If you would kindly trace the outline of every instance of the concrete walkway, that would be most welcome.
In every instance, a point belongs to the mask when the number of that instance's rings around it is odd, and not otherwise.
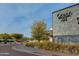
[[[43,56],[50,56],[50,54],[46,53],[40,49],[37,48],[27,47],[23,45],[15,45],[17,46],[13,46],[12,49],[15,49],[13,50],[24,52],[36,55]]]
[[[66,54],[58,52],[52,52],[54,51],[50,52],[50,53],[44,50],[36,48],[28,47],[25,46],[20,44],[18,44],[12,47],[12,49],[15,49],[13,50],[24,52],[36,55],[41,56],[78,56],[74,54]]]

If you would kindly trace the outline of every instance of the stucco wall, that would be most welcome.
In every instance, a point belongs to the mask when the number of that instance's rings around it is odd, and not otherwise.
[[[78,16],[79,18],[79,5],[75,6],[74,6],[67,9],[62,10],[53,14],[53,34],[54,36],[59,35],[74,35],[79,34],[79,25],[77,19]],[[67,12],[72,12],[72,15],[71,16],[67,18],[67,21],[61,22],[61,19],[58,19],[57,14],[60,14],[58,13],[62,14],[69,13]]]
[[[71,7],[57,12],[53,13],[53,35],[56,41],[59,40],[57,41],[62,41],[69,42],[70,41],[75,42],[79,42],[79,26],[78,22],[77,17],[79,17],[79,5],[78,5]],[[66,19],[68,20],[66,21],[61,21],[61,19],[58,19],[57,15],[60,14],[65,14],[69,12],[72,12],[72,15]]]

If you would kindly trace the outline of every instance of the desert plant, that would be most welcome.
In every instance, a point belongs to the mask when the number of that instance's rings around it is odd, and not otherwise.
[[[58,52],[68,53],[75,54],[79,54],[79,45],[65,45],[52,43],[52,42],[45,41],[43,42],[30,42],[26,43],[26,47],[27,46],[38,48],[39,48],[51,51],[57,51],[55,52],[59,51]]]

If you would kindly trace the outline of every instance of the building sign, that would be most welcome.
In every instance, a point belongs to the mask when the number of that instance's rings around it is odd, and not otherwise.
[[[67,21],[67,18],[72,16],[72,12],[71,11],[69,12],[60,14],[62,13],[59,13],[57,15],[58,19],[61,19],[61,22]]]
[[[78,25],[79,23],[79,17],[77,17]]]

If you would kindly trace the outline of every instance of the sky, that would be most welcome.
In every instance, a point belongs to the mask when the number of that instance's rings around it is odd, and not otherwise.
[[[47,29],[50,29],[48,28],[52,27],[52,12],[53,12],[60,9],[67,7],[74,4],[71,3],[55,3],[47,4],[45,3],[41,4],[43,3],[38,4],[37,2],[37,4],[31,3],[21,3],[17,4],[19,3],[13,4],[15,3],[8,3],[10,4],[6,3],[2,4],[0,2],[0,33],[21,33],[25,35],[23,36],[31,37],[31,28],[33,24],[35,21],[44,20],[47,25]]]

